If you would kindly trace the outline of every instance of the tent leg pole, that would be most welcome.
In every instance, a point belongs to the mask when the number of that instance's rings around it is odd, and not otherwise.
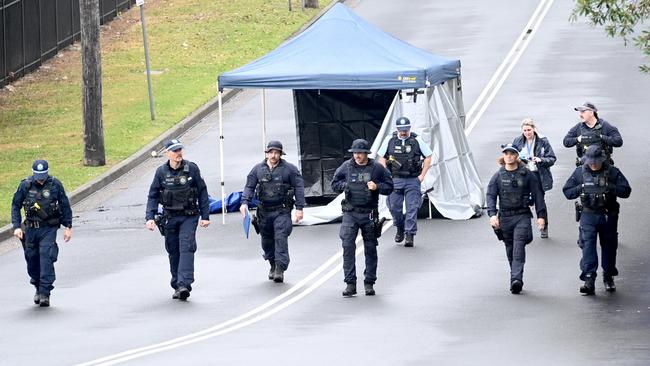
[[[429,219],[432,219],[432,205],[430,200],[428,200],[429,215]]]
[[[262,108],[262,151],[265,151],[266,145],[266,98],[265,89],[262,89],[261,96],[262,96],[261,100]]]
[[[223,129],[223,124],[222,101],[222,96],[223,92],[220,90],[218,94],[219,123],[219,137],[220,141],[219,145],[220,153],[220,165],[221,183],[220,181],[221,188],[222,210],[222,225],[225,225],[226,204],[225,199],[224,169],[224,149],[223,144],[224,140]]]

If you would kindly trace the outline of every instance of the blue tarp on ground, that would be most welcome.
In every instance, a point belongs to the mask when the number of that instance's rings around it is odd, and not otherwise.
[[[296,37],[264,56],[242,67],[218,76],[219,88],[275,88],[298,89],[407,89],[432,86],[460,76],[460,61],[441,57],[411,45],[388,34],[360,18],[344,5],[336,4],[309,28]]]
[[[225,199],[226,205],[226,212],[238,212],[241,204],[242,191],[234,192],[228,194]],[[210,214],[215,214],[222,213],[222,200],[218,200],[210,196],[209,197],[209,210]],[[248,204],[249,208],[255,208],[259,203],[258,199],[254,197],[252,201],[249,205]]]

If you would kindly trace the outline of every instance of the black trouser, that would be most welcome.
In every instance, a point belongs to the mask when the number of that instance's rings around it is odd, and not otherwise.
[[[171,278],[170,284],[172,288],[177,289],[181,287],[185,287],[191,291],[191,285],[194,281],[194,256],[197,249],[196,232],[199,215],[180,215],[169,217],[166,226],[165,245],[169,258]]]
[[[365,261],[364,282],[374,284],[377,278],[376,275],[378,261],[377,250],[378,241],[375,237],[374,230],[374,225],[369,213],[349,212],[344,212],[340,229],[340,238],[342,239],[343,253],[343,260],[344,282],[351,284],[356,284],[357,279],[356,274],[356,238],[359,230],[361,230],[364,245]]]
[[[587,275],[592,275],[595,279],[598,266],[598,256],[596,243],[599,235],[602,254],[601,263],[604,276],[614,276],[618,275],[618,271],[616,267],[616,259],[618,243],[618,234],[617,230],[618,212],[602,213],[584,211],[581,215],[580,224],[579,244],[582,251],[582,257],[580,261],[580,266],[581,270],[580,279],[585,280]]]
[[[291,212],[285,208],[273,211],[266,211],[258,210],[257,214],[260,221],[261,244],[264,252],[264,258],[272,264],[279,265],[284,271],[288,268],[290,260],[288,248],[288,238],[292,231]]]
[[[532,241],[532,233],[531,218],[530,214],[518,214],[516,215],[500,217],[500,226],[503,232],[504,241],[507,255],[511,270],[511,281],[515,280],[519,280],[523,282],[523,274],[526,257],[525,246]]]
[[[55,276],[54,262],[57,260],[59,249],[55,241],[58,228],[58,226],[48,226],[46,225],[36,228],[27,227],[24,234],[25,238],[23,246],[25,259],[27,264],[27,270],[30,277],[30,283],[35,286],[38,293],[44,295],[49,295],[54,286]]]

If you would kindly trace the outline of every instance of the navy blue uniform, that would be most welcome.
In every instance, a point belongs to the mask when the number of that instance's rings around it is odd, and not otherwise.
[[[573,199],[580,198],[583,210],[579,221],[580,225],[579,244],[582,250],[582,257],[580,263],[581,272],[580,279],[585,280],[589,277],[596,278],[596,273],[598,266],[598,257],[596,243],[599,235],[602,254],[602,265],[604,277],[612,277],[618,275],[618,271],[616,267],[616,255],[618,244],[618,236],[617,225],[619,213],[619,205],[616,198],[628,198],[631,193],[631,188],[627,180],[618,168],[603,163],[603,167],[598,171],[592,171],[588,165],[577,167],[562,189],[567,199]]]
[[[199,217],[203,220],[209,220],[209,202],[207,188],[197,165],[184,159],[178,169],[171,168],[168,161],[157,169],[149,191],[146,212],[146,220],[153,220],[158,210],[158,205],[162,203],[163,213],[167,220],[165,227],[165,247],[169,257],[171,277],[171,288],[178,289],[184,287],[191,291],[191,285],[194,281],[194,255],[197,249],[196,232]]]
[[[371,212],[378,208],[378,194],[389,195],[393,189],[393,182],[390,172],[380,164],[370,158],[365,166],[359,166],[353,158],[344,162],[335,172],[331,186],[334,191],[340,193],[346,192],[346,197],[342,204],[343,216],[340,231],[340,237],[342,241],[344,282],[357,285],[355,253],[356,249],[355,239],[360,229],[364,243],[365,261],[364,283],[374,284],[377,278],[376,273],[378,260],[377,253],[378,240],[375,236],[373,222],[370,216]],[[367,184],[370,180],[377,185],[377,190],[371,191],[367,189]]]
[[[580,165],[581,160],[585,151],[590,145],[595,144],[600,145],[606,153],[609,162],[612,163],[611,156],[614,147],[621,147],[623,144],[623,139],[617,128],[601,118],[598,118],[596,124],[591,128],[587,126],[585,122],[580,122],[570,129],[564,138],[563,143],[565,147],[571,147],[576,146],[577,158],[577,165]],[[577,140],[578,136],[583,136],[580,143]]]
[[[302,210],[305,205],[303,178],[296,166],[281,159],[272,170],[265,160],[254,166],[248,175],[242,196],[242,205],[249,205],[255,193],[260,202],[257,213],[259,221],[262,247],[264,254],[264,259],[269,261],[272,267],[279,266],[283,271],[288,268],[290,260],[288,249],[288,237],[292,231],[291,211],[294,206],[298,210]]]
[[[532,215],[529,206],[531,196],[534,203],[537,217],[546,219],[547,212],[542,188],[537,176],[526,169],[524,165],[519,165],[515,171],[509,171],[502,167],[492,176],[487,188],[487,212],[490,217],[498,214],[501,228],[503,234],[507,257],[511,268],[511,281],[518,280],[523,282],[523,274],[525,262],[525,246],[533,240],[531,221]],[[500,207],[497,210],[497,199]]]
[[[21,208],[25,209],[26,214],[23,247],[31,284],[35,286],[38,294],[48,296],[54,287],[55,275],[54,263],[57,259],[59,250],[56,241],[56,234],[60,224],[68,228],[72,228],[72,212],[68,198],[61,182],[54,177],[49,176],[42,185],[31,177],[22,181],[13,197],[11,214],[13,229],[21,228]]]

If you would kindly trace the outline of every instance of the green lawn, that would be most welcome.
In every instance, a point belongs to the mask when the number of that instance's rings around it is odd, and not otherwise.
[[[0,90],[0,158],[3,168],[0,177],[0,226],[9,222],[11,198],[20,180],[31,174],[31,162],[41,157],[50,161],[50,172],[62,180],[68,193],[132,154],[216,95],[216,78],[218,74],[240,66],[270,51],[318,13],[317,9],[300,10],[300,3],[294,0],[293,11],[289,13],[287,0],[147,0],[145,7],[152,68],[163,72],[152,76],[157,120],[150,121],[141,28],[139,21],[139,9],[135,7],[102,28],[103,113],[107,166],[93,168],[83,166],[83,130],[81,114],[81,63],[78,44],[47,63],[46,67],[15,83],[13,91]],[[320,0],[321,9],[333,0]]]

